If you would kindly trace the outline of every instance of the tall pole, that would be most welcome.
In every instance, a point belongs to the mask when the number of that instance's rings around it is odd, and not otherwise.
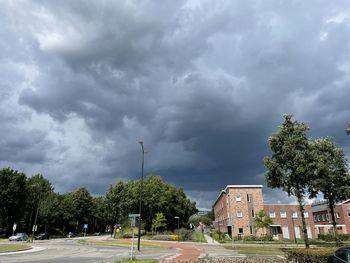
[[[233,229],[232,213],[231,210],[231,202],[230,195],[228,192],[227,197],[228,195],[229,212],[229,218],[231,226],[231,243],[232,247],[234,246],[234,242]]]
[[[177,230],[178,234],[177,232],[177,239],[179,243],[179,241],[180,236],[178,235],[180,235],[179,228],[179,216],[176,216],[173,218],[177,219],[177,228],[178,232]]]
[[[141,144],[142,154],[142,158],[141,175],[141,179],[139,193],[139,213],[138,230],[138,250],[140,253],[140,246],[141,228],[141,221],[142,203],[142,194],[143,186],[144,168],[144,156],[145,152],[144,150],[143,141],[139,141],[140,146]]]

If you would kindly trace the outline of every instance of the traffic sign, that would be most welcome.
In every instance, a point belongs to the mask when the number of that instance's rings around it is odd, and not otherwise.
[[[83,227],[85,229],[89,228],[88,227],[88,224],[84,224]]]
[[[13,225],[13,231],[17,230],[16,229],[17,225],[15,222]]]
[[[128,217],[131,218],[136,217],[140,217],[140,214],[129,214]]]

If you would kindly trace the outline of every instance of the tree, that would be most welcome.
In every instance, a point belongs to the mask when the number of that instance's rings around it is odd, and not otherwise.
[[[73,212],[74,218],[76,221],[76,229],[78,232],[79,224],[80,223],[88,223],[90,218],[92,217],[92,213],[93,207],[92,198],[90,194],[86,188],[82,187],[83,188],[80,188],[76,191],[72,193],[72,198]]]
[[[189,219],[189,224],[190,222],[193,226],[197,227],[202,223],[207,226],[209,226],[211,225],[213,220],[208,216],[210,215],[200,215],[194,214],[196,215],[192,215]]]
[[[273,220],[266,214],[264,210],[260,210],[256,215],[255,219],[256,231],[260,230],[258,229],[262,229],[264,230],[269,229],[270,225],[273,224]],[[264,233],[265,236],[267,234],[265,230]]]
[[[24,227],[19,225],[19,224],[23,217],[25,209],[27,189],[26,184],[26,176],[24,173],[14,170],[10,168],[5,168],[0,171],[0,228],[4,228],[7,236],[12,232],[12,225],[17,222],[18,228]]]
[[[166,225],[166,219],[164,215],[162,214],[164,213],[157,213],[155,218],[152,221],[152,228],[156,233],[159,228],[167,226]]]
[[[312,144],[314,157],[315,173],[315,178],[311,182],[311,198],[316,197],[317,192],[321,192],[326,200],[327,200],[331,215],[334,233],[336,236],[336,219],[334,213],[334,209],[337,202],[347,199],[349,195],[350,181],[350,177],[348,173],[347,162],[345,155],[342,149],[337,147],[334,141],[328,138],[321,138],[315,140]]]
[[[309,181],[313,178],[311,145],[306,135],[308,128],[304,123],[293,120],[293,115],[289,114],[284,115],[284,121],[279,128],[279,131],[271,135],[268,141],[269,146],[272,151],[272,157],[264,157],[264,164],[267,169],[265,176],[267,181],[267,185],[272,188],[279,188],[291,195],[297,198],[302,219],[302,228],[304,240],[306,248],[309,248],[309,242],[307,234],[306,223],[304,213],[304,198],[308,190]]]

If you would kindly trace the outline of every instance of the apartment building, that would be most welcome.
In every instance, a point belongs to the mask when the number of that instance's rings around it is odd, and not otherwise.
[[[301,215],[298,205],[282,204],[265,204],[264,209],[265,213],[274,221],[274,225],[270,225],[271,229],[271,233],[275,239],[283,240],[284,239],[302,239],[302,222]],[[304,215],[306,223],[307,235],[311,239],[316,237],[315,233],[315,229],[312,214],[312,209],[311,205],[304,205]]]
[[[228,185],[219,195],[213,206],[214,214],[215,218],[214,223],[215,227],[222,232],[226,232],[230,235],[239,236],[252,235],[261,234],[259,233],[255,233],[255,214],[259,211],[264,209],[262,190],[262,185]]]
[[[297,205],[279,204],[264,204],[262,190],[262,185],[227,185],[225,189],[221,191],[214,203],[213,207],[215,220],[213,225],[222,232],[226,232],[230,235],[237,236],[248,236],[255,235],[259,236],[263,233],[261,229],[256,232],[255,221],[255,217],[256,213],[262,210],[273,219],[274,223],[270,226],[270,230],[275,239],[297,239],[302,238],[301,224],[301,216]],[[316,236],[312,213],[312,209],[311,205],[304,205],[305,212],[304,215],[306,219],[308,238],[315,238]]]
[[[321,234],[326,234],[333,233],[332,217],[328,205],[327,201],[320,201],[312,204],[313,220],[315,225],[315,229],[316,235]],[[336,220],[337,226],[337,233],[350,234],[350,200],[346,200],[335,205],[334,214]]]

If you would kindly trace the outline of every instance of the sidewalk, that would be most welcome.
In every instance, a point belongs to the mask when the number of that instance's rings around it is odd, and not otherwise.
[[[206,234],[204,234],[204,236],[208,244],[221,244],[215,240],[208,235]]]

